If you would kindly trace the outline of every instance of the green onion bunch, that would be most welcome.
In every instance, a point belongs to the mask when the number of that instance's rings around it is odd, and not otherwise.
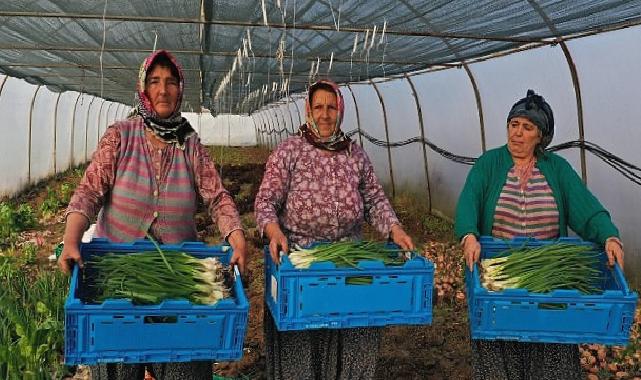
[[[385,243],[380,242],[362,241],[358,242],[350,241],[345,242],[323,243],[310,248],[304,249],[297,245],[294,250],[289,253],[289,258],[293,265],[298,269],[303,269],[308,268],[313,262],[330,261],[339,267],[356,267],[359,261],[366,260],[378,260],[383,261],[385,265],[400,265],[404,263],[401,249],[387,247]]]
[[[600,254],[590,247],[566,243],[556,243],[539,247],[513,249],[501,253],[499,257],[481,260],[481,268],[482,284],[487,290],[498,291],[508,288],[523,288],[531,292],[544,293],[559,289],[574,289],[586,294],[599,293],[602,276],[600,268]]]
[[[111,253],[100,256],[93,256],[87,263],[86,270],[95,274],[92,285],[94,293],[93,302],[102,302],[107,299],[114,298],[130,298],[134,304],[157,304],[167,299],[186,299],[193,303],[200,304],[212,304],[221,299],[230,297],[230,291],[225,285],[225,270],[220,261],[215,258],[198,259],[183,252],[170,251],[166,252],[142,252],[131,254],[115,254]]]

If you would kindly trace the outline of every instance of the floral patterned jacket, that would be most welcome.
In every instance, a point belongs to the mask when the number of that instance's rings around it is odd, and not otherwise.
[[[374,172],[373,166],[363,149],[353,142],[350,149],[339,152],[330,152],[315,148],[302,137],[296,136],[289,138],[280,144],[268,159],[264,176],[255,201],[256,221],[262,234],[267,224],[273,222],[279,224],[290,242],[302,245],[321,240],[337,241],[346,238],[360,238],[363,221],[367,220],[374,228],[387,238],[393,225],[399,222]]]

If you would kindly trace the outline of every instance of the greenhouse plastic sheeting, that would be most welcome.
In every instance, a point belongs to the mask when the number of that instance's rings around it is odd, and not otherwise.
[[[55,88],[79,91],[124,104],[131,103],[132,81],[143,58],[154,48],[173,50],[185,68],[186,79],[185,110],[199,110],[201,106],[226,112],[251,111],[265,102],[275,92],[298,92],[305,88],[314,64],[313,76],[332,75],[340,82],[358,81],[475,59],[530,44],[550,44],[556,37],[578,35],[640,22],[640,1],[589,0],[573,1],[460,0],[456,1],[378,0],[375,7],[358,0],[257,1],[253,0],[195,1],[163,0],[159,1],[117,0],[86,2],[59,0],[4,1],[0,6],[0,69],[6,73]]]

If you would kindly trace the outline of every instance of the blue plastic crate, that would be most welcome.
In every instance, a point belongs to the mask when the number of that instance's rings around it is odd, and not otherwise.
[[[434,266],[430,261],[420,256],[414,257],[401,266],[386,266],[380,261],[361,261],[356,268],[338,268],[331,262],[313,263],[308,269],[296,269],[286,255],[282,256],[280,267],[273,262],[269,253],[269,248],[265,246],[265,300],[278,329],[282,331],[329,328],[334,329],[358,327],[415,324],[430,324],[432,320],[432,297]],[[371,280],[371,284],[357,285],[348,283],[350,278],[365,277]]]
[[[480,283],[478,263],[472,273],[466,268],[466,286],[471,339],[508,340],[528,342],[569,343],[595,343],[613,345],[627,345],[638,295],[629,289],[624,276],[618,264],[611,268],[607,266],[605,253],[602,253],[601,268],[605,277],[601,285],[603,293],[594,295],[586,295],[574,290],[558,290],[548,293],[531,293],[524,289],[507,289],[496,292],[486,290]],[[481,259],[494,257],[507,249],[525,246],[532,247],[550,244],[557,241],[543,241],[521,238],[508,241],[485,237],[480,237]],[[577,238],[561,238],[560,242],[594,246]]]
[[[156,305],[134,305],[127,299],[111,299],[99,304],[83,303],[80,298],[79,271],[76,265],[71,278],[70,290],[65,305],[65,363],[69,365],[117,362],[126,363],[169,362],[180,362],[204,360],[233,361],[242,358],[244,340],[247,327],[249,304],[244,293],[239,273],[235,270],[233,298],[223,299],[213,305],[195,305],[186,300],[168,300]],[[81,254],[85,260],[91,256],[104,254],[108,252],[123,253],[157,250],[150,241],[139,241],[132,243],[112,243],[104,239],[95,239],[81,246]],[[174,245],[161,245],[162,250],[178,250],[199,258],[216,257],[224,264],[228,264],[233,250],[227,246],[208,246],[198,241]]]

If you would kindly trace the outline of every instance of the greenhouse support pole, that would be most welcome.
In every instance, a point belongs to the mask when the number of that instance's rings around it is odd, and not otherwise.
[[[259,111],[258,114],[260,116],[261,132],[263,136],[262,141],[265,146],[269,149],[270,145],[270,141],[269,141],[268,137],[271,138],[267,133],[268,129],[267,123],[264,115],[263,114],[264,111]]]
[[[109,124],[109,114],[110,108],[116,103],[112,102],[109,102],[109,105],[106,111],[105,122],[103,132],[103,135],[107,127]],[[97,141],[97,146],[98,146],[100,139],[101,135],[99,133]]]
[[[297,105],[297,101],[293,99],[294,98],[290,96],[297,110],[297,115],[299,122],[298,126],[300,127],[303,123],[301,116],[301,114],[299,106]]]
[[[34,106],[37,95],[42,85],[38,85],[35,91],[31,101],[30,108],[28,128],[28,164],[27,183],[30,184],[31,182],[31,166],[32,144],[32,132],[33,110]]]
[[[261,119],[262,129],[264,137],[264,143],[268,148],[269,150],[271,147],[271,135],[269,135],[268,130],[269,132],[269,127],[266,118],[264,114],[265,110],[263,110],[259,112],[259,114]]]
[[[480,125],[481,143],[481,148],[484,153],[486,150],[486,137],[485,133],[483,111],[480,93],[478,86],[472,72],[469,67],[468,63],[464,60],[458,52],[458,48],[450,42],[447,36],[441,34],[438,38],[452,54],[464,69],[466,71],[474,92]],[[426,27],[432,32],[436,32],[433,23],[416,8],[405,0],[400,0],[400,3],[415,14],[420,15],[419,17]]]
[[[432,212],[432,199],[428,166],[426,141],[425,136],[424,124],[422,110],[418,96],[414,84],[409,75],[405,74],[405,78],[406,78],[410,86],[415,102],[417,110],[417,114],[419,123],[419,130],[422,141],[421,143],[423,154],[424,168],[426,180],[427,188],[426,187],[427,194],[428,208],[430,215]]]
[[[81,93],[80,92],[77,98],[73,109],[72,120],[71,130],[70,137],[70,158],[69,163],[70,167],[73,167],[75,163],[75,154],[74,156],[75,150],[75,146],[74,148],[75,140],[75,129],[76,113],[78,102],[83,94]]]
[[[274,108],[274,117],[278,124],[279,130],[279,143],[283,141],[284,139],[282,135],[284,133],[286,139],[288,132],[286,128],[286,124],[284,118],[284,114],[281,109],[281,107],[275,105]],[[281,126],[281,121],[278,116],[278,113],[281,113],[283,124]]]
[[[286,105],[289,115],[290,119],[290,123],[292,130],[291,134],[294,134],[295,128],[293,120],[293,116],[291,110],[289,101],[288,103],[287,101]]]
[[[254,116],[255,115],[251,114],[249,116],[251,119],[254,126],[256,143],[260,147],[259,136],[257,125],[255,121]]]
[[[286,135],[285,138],[288,138],[291,133],[287,127],[287,125],[284,111],[283,109],[285,104],[281,104],[278,108],[281,114],[282,119],[283,123],[283,126],[285,130]],[[291,112],[290,110],[290,119],[292,119]],[[293,124],[293,119],[291,124],[292,126]],[[286,107],[289,108],[289,106]]]
[[[355,95],[350,85],[348,83],[346,86],[350,93],[353,100],[355,109],[357,124],[357,128],[360,146],[363,147],[363,142],[361,130],[360,116],[358,104],[356,100]]]
[[[8,75],[4,75],[2,82],[0,84],[0,97],[2,93],[2,91],[3,89],[8,77]]]
[[[390,178],[392,190],[392,198],[395,198],[396,193],[394,177],[393,166],[390,143],[387,116],[386,109],[382,95],[379,90],[375,82],[370,79],[369,82],[372,85],[376,92],[382,107],[385,132],[387,146],[388,162],[389,164]]]
[[[283,131],[285,133],[287,138],[287,136],[288,132],[286,126],[284,115],[280,106],[275,106],[273,107],[274,111],[274,117],[278,125],[279,129],[279,143],[283,141],[284,139],[282,136]],[[283,124],[281,126],[280,121],[278,117],[278,113],[280,113],[282,117]]]
[[[266,118],[269,125],[270,131],[270,149],[274,148],[277,144],[276,130],[274,125],[275,123],[272,117],[269,106],[267,106],[265,112],[266,110]]]
[[[486,136],[484,124],[484,117],[481,97],[479,89],[474,76],[469,67],[465,62],[463,67],[467,74],[473,89],[479,118],[479,122],[481,138],[481,146],[482,152],[486,152]]]
[[[92,97],[92,99],[88,106],[86,119],[85,122],[85,135],[84,156],[84,161],[82,162],[87,162],[87,155],[88,135],[89,114],[90,113],[91,107],[96,98],[97,97]]]
[[[268,119],[267,114],[268,112],[266,107],[261,113],[261,117],[263,120],[263,125],[265,129],[265,133],[268,137],[267,145],[270,150],[272,147],[272,141],[273,135],[272,137],[273,132],[272,132],[270,120]]]
[[[106,102],[107,101],[103,99],[103,102],[102,102],[100,107],[98,116],[97,121],[98,119],[98,124],[96,128],[97,132],[96,147],[98,147],[100,135],[100,131],[102,122],[102,112],[104,105]]]
[[[62,94],[62,92],[59,92],[56,101],[54,110],[53,121],[53,158],[53,164],[54,174],[58,173],[57,172],[57,119],[59,102]]]
[[[274,126],[275,130],[278,134],[276,139],[277,139],[276,145],[282,141],[282,131],[280,127],[280,122],[278,118],[278,116],[275,110],[274,111],[275,106],[271,105],[269,107],[270,116],[274,122]]]
[[[541,17],[544,21],[554,36],[556,36],[556,42],[558,42],[564,54],[570,72],[575,94],[577,110],[577,116],[579,139],[581,143],[585,142],[584,120],[583,115],[582,98],[580,84],[576,67],[568,47],[564,40],[552,21],[545,12],[535,0],[527,0],[528,2]],[[580,155],[581,173],[583,182],[587,185],[587,174],[585,149],[583,145],[580,148]]]
[[[267,141],[265,133],[265,124],[263,116],[261,115],[261,111],[259,111],[255,113],[256,117],[260,117],[258,128],[258,130],[260,134],[260,140],[261,146],[267,146]]]
[[[271,140],[270,142],[271,137],[268,133],[268,126],[264,113],[264,111],[260,111],[258,114],[260,117],[260,122],[261,126],[260,126],[262,137],[262,139],[263,145],[269,149],[270,148]]]

